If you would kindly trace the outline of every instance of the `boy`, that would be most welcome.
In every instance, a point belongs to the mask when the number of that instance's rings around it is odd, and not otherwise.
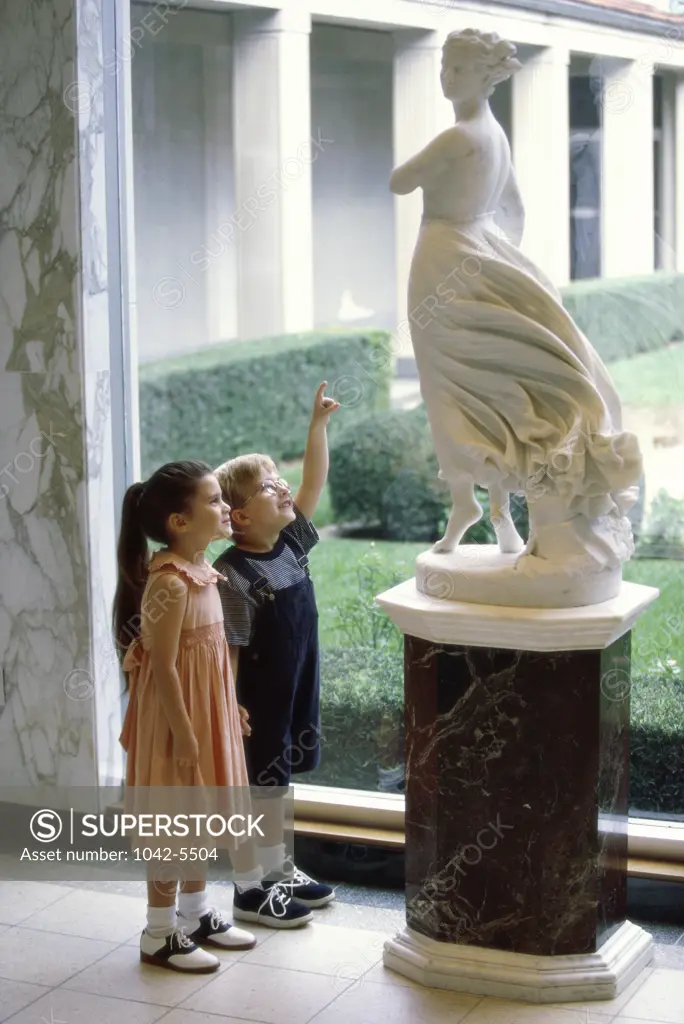
[[[268,455],[246,455],[228,461],[215,471],[226,501],[231,507],[235,545],[222,554],[213,565],[226,578],[219,586],[239,703],[249,715],[250,734],[244,743],[251,787],[263,787],[264,796],[279,796],[287,791],[292,773],[312,771],[320,758],[320,690],[316,601],[308,566],[308,553],[319,539],[311,521],[328,475],[327,423],[340,404],[324,395],[326,381],[317,390],[306,444],[302,481],[295,498]],[[270,833],[262,841],[260,861],[266,875],[275,876],[297,904],[316,909],[334,900],[334,891],[294,868],[290,881],[284,882],[286,876],[283,815],[268,815]],[[259,894],[235,887],[234,916],[243,920],[260,921]]]

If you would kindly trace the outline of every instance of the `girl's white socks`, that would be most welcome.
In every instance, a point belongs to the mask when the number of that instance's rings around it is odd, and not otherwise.
[[[162,939],[172,934],[177,929],[177,913],[175,904],[168,907],[153,907],[148,905],[147,910],[147,925],[146,930],[153,937]]]
[[[199,919],[208,911],[208,898],[206,888],[198,892],[188,892],[180,891],[178,895],[178,913],[183,925],[190,934],[199,927]]]

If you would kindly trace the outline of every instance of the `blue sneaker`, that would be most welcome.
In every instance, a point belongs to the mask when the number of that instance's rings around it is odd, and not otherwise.
[[[316,881],[293,865],[291,877],[283,878],[275,882],[264,881],[264,888],[275,885],[280,887],[293,899],[306,907],[317,909],[326,905],[335,900],[335,891],[331,886]]]
[[[293,899],[281,884],[273,883],[252,887],[241,893],[236,885],[234,890],[233,907],[233,918],[279,929],[286,929],[299,927],[308,923],[313,919],[313,915],[309,909]]]

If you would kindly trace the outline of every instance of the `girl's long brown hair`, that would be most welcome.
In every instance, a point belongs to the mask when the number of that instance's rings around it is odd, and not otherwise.
[[[146,483],[135,482],[127,489],[123,501],[121,524],[117,550],[118,578],[113,606],[112,623],[116,649],[121,664],[128,647],[140,634],[142,598],[147,578],[149,556],[148,541],[169,545],[168,520],[173,513],[187,512],[200,480],[213,472],[209,465],[199,461],[184,461],[165,464],[153,474]]]

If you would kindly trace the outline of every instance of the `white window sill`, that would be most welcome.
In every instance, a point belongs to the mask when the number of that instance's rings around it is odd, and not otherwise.
[[[395,833],[405,831],[405,801],[402,795],[359,791],[347,789],[296,784],[294,788],[295,817],[310,822],[315,822]],[[628,821],[628,850],[629,858],[684,863],[684,823],[664,820],[659,821],[634,817]]]

